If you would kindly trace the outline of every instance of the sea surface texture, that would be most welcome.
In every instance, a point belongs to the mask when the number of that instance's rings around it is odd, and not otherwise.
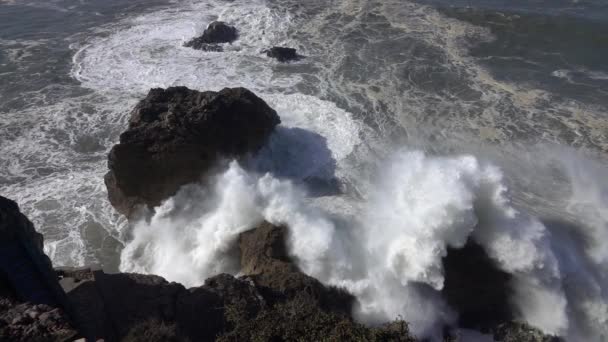
[[[403,316],[418,337],[439,338],[442,325],[454,323],[456,315],[440,296],[445,281],[442,260],[449,248],[461,248],[470,239],[480,244],[501,269],[513,275],[513,304],[519,318],[549,333],[566,337],[568,341],[608,341],[608,19],[608,2],[601,0],[424,0],[418,1],[392,0],[172,0],[0,0],[0,194],[17,201],[45,238],[45,250],[56,265],[75,266],[100,263],[107,271],[132,271],[157,274],[193,287],[217,272],[238,273],[229,250],[240,234],[263,220],[290,225],[289,248],[302,270],[328,284],[343,286],[358,297],[357,320],[373,324]],[[109,204],[103,179],[109,151],[127,125],[130,110],[151,88],[173,86],[210,90],[241,86],[253,91],[277,111],[283,122],[257,157],[243,165],[233,162],[215,177],[214,187],[192,184],[160,206],[149,221],[127,223]],[[198,35],[215,19],[238,28],[240,37],[221,52],[195,50],[182,45]],[[273,46],[294,47],[304,59],[282,64],[260,52]]]

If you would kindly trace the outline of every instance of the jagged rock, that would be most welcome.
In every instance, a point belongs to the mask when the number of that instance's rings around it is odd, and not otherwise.
[[[304,58],[296,53],[296,49],[292,48],[282,47],[273,47],[263,51],[268,57],[276,59],[280,62],[285,62],[294,61]]]
[[[218,92],[201,92],[183,87],[173,87],[166,89],[152,89],[146,97],[132,111],[129,127],[120,137],[120,143],[114,146],[109,155],[108,166],[110,170],[105,177],[110,201],[117,211],[129,217],[133,214],[138,206],[145,205],[152,207],[159,205],[161,201],[175,194],[181,185],[199,181],[204,174],[211,169],[220,158],[239,158],[258,151],[266,141],[280,120],[276,112],[261,99],[247,89],[241,88],[226,88]]]
[[[462,249],[450,248],[443,261],[445,272],[445,281],[442,293],[449,305],[459,313],[459,327],[478,330],[486,332],[490,330],[498,324],[512,320],[513,315],[509,300],[511,293],[510,285],[511,277],[508,273],[501,271],[489,257],[482,247],[470,240]]]
[[[287,228],[265,222],[256,228],[240,235],[239,242],[241,254],[241,273],[246,275],[253,280],[268,301],[274,303],[292,299],[300,294],[305,293],[322,308],[327,310],[344,313],[350,315],[354,301],[354,296],[341,289],[332,287],[326,287],[316,279],[301,272],[289,258],[285,244]]]
[[[238,30],[234,27],[220,21],[215,21],[210,24],[204,32],[202,36],[193,39],[185,43],[183,46],[206,51],[223,51],[222,47],[217,44],[224,43],[231,43],[237,39],[238,39]]]
[[[82,321],[83,333],[91,340],[102,338],[108,341],[120,341],[137,325],[151,319],[166,322],[174,322],[176,317],[176,304],[178,296],[186,291],[182,284],[170,283],[158,276],[120,273],[116,274],[107,274],[100,270],[81,269],[74,272],[67,270],[60,271],[63,278],[61,282],[65,289],[76,316]]]
[[[78,333],[72,326],[68,318],[61,309],[42,304],[23,303],[19,304],[14,302],[7,307],[0,304],[0,341],[21,341],[28,342],[71,341],[78,337]]]
[[[108,341],[146,341],[156,336],[164,336],[170,340],[208,341],[229,330],[227,307],[237,307],[243,314],[241,319],[251,319],[265,306],[264,300],[251,282],[223,274],[207,279],[204,285],[186,290],[182,285],[168,282],[159,276],[121,273],[117,274],[107,274],[100,270],[59,270],[63,277],[62,282],[77,315],[83,321],[81,325],[86,330],[85,334],[91,341],[102,338]],[[150,332],[152,325],[157,328]]]
[[[41,234],[37,233],[32,223],[21,213],[17,204],[10,200],[0,196],[0,341],[62,341],[75,338],[78,334],[63,310],[69,310],[65,295],[61,289],[49,258],[43,253],[43,239]]]

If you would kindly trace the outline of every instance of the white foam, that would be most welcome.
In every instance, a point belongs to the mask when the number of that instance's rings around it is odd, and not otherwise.
[[[501,172],[493,166],[480,162],[472,156],[444,157],[429,157],[420,152],[400,151],[383,164],[382,171],[374,177],[375,191],[361,204],[359,213],[338,216],[336,222],[326,213],[307,204],[305,194],[288,181],[247,173],[235,163],[213,183],[211,191],[202,186],[189,187],[161,206],[150,223],[140,223],[135,229],[133,239],[122,254],[122,270],[155,273],[189,285],[200,284],[205,277],[220,272],[238,272],[238,262],[232,253],[238,234],[251,228],[264,219],[276,224],[286,224],[289,228],[288,246],[303,271],[327,283],[345,287],[359,298],[357,317],[366,322],[381,322],[401,316],[411,324],[412,331],[418,336],[439,339],[442,325],[453,323],[455,316],[439,296],[444,280],[442,258],[446,256],[448,247],[462,247],[469,237],[475,238],[499,264],[502,269],[515,275],[520,291],[515,299],[522,311],[522,317],[550,332],[562,333],[568,326],[566,298],[560,288],[560,275],[543,224],[519,212],[509,204]]]
[[[239,2],[211,1],[196,2],[126,20],[118,29],[111,29],[108,36],[94,39],[78,49],[74,57],[73,75],[86,87],[104,91],[115,91],[139,94],[145,93],[152,87],[163,87],[182,85],[195,89],[218,90],[224,87],[245,86],[255,91],[276,87],[289,87],[298,82],[299,76],[277,77],[273,71],[274,64],[260,54],[263,49],[284,43],[287,38],[283,35],[291,18],[285,13],[279,13],[266,7],[263,1]],[[237,27],[240,34],[239,39],[232,44],[224,44],[225,52],[204,52],[182,46],[185,42],[200,35],[209,23],[217,18]]]

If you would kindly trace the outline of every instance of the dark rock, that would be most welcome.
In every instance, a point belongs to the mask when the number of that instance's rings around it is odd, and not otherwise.
[[[306,294],[323,309],[350,315],[355,298],[344,290],[332,287],[326,287],[316,279],[301,272],[289,258],[285,244],[287,228],[276,226],[266,222],[255,229],[241,234],[239,240],[241,255],[241,273],[247,275],[260,289],[267,301],[273,304],[292,299],[301,294]]]
[[[252,282],[225,274],[223,274],[207,279],[202,287],[192,288],[178,298],[177,307],[177,320],[179,329],[192,341],[205,341],[214,339],[218,336],[234,328],[234,321],[249,320],[256,316],[266,305],[265,301]],[[206,325],[201,325],[202,318]]]
[[[79,336],[65,312],[70,310],[67,300],[59,284],[49,258],[43,253],[43,242],[42,235],[36,232],[32,224],[20,211],[16,203],[10,200],[0,196],[0,341],[62,341]]]
[[[65,314],[63,310],[46,304],[19,303],[19,295],[6,290],[0,298],[0,341],[72,341],[81,336],[88,341],[147,341],[319,340],[328,338],[332,340],[411,341],[407,324],[402,321],[397,321],[382,327],[369,328],[354,322],[350,316],[353,297],[344,291],[326,286],[299,271],[289,258],[284,242],[286,229],[265,223],[259,227],[242,235],[240,243],[244,271],[249,274],[238,279],[224,273],[207,279],[204,285],[186,290],[181,284],[171,283],[158,276],[125,273],[107,274],[96,268],[62,268],[53,273],[67,293],[66,306],[70,308],[71,321]],[[2,285],[12,291],[13,279],[8,273]],[[4,209],[19,210],[13,202],[5,202]],[[16,222],[2,210],[3,223]],[[20,233],[12,231],[18,243],[21,238]],[[78,323],[79,333],[74,329],[71,320]],[[1,225],[3,231],[10,231],[6,226]],[[33,229],[29,235],[37,236]]]
[[[37,341],[41,342],[56,341],[71,341],[79,336],[78,332],[72,326],[68,317],[64,314],[63,310],[46,305],[36,305],[29,303],[24,303],[18,304],[13,302],[13,304],[7,307],[0,306],[0,341]]]
[[[125,342],[173,342],[188,341],[179,335],[176,324],[160,321],[153,319],[149,319],[137,324],[130,329],[128,334],[120,341]]]
[[[303,57],[297,54],[296,49],[292,48],[282,47],[273,47],[263,51],[268,57],[277,59],[279,62],[283,62],[296,61],[302,59]]]
[[[445,281],[442,293],[449,305],[459,313],[459,325],[464,328],[473,329],[487,332],[500,323],[509,321],[513,319],[513,313],[509,301],[511,294],[510,284],[511,276],[507,273],[500,270],[484,251],[482,247],[470,240],[462,249],[450,248],[443,261],[445,272]]]
[[[242,279],[250,280],[259,291],[264,300],[261,310],[244,310],[233,302],[228,304],[226,319],[231,325],[229,331],[219,337],[218,341],[295,341],[299,340],[354,341],[414,341],[405,322],[400,321],[374,328],[370,328],[354,322],[350,316],[354,297],[345,291],[337,288],[326,287],[317,280],[302,273],[293,263],[287,252],[285,241],[287,231],[285,227],[275,226],[266,222],[258,227],[240,235],[239,242],[241,253],[242,273],[247,275]],[[258,311],[256,315],[246,315],[255,311]]]
[[[105,301],[95,282],[95,274],[102,272],[99,270],[93,270],[90,268],[83,268],[81,269],[61,269],[57,271],[61,278],[60,282],[68,297],[71,306],[79,326],[81,334],[89,340],[95,341],[102,338],[108,341],[113,341],[117,339],[114,325],[107,315],[105,305]]]
[[[86,336],[91,340],[104,339],[108,341],[144,341],[164,336],[169,340],[209,341],[232,328],[227,318],[227,307],[232,307],[232,313],[238,308],[241,319],[250,319],[265,307],[265,302],[252,282],[224,274],[209,278],[203,286],[186,290],[182,285],[168,282],[159,276],[134,274],[107,274],[100,270],[90,271],[90,275],[84,275],[81,269],[75,273],[84,280],[72,279],[70,271],[63,271],[65,276],[63,280],[71,279],[70,284],[79,284],[68,288],[68,295],[76,313],[84,321],[82,326],[86,328]]]
[[[131,216],[139,205],[156,206],[163,200],[175,194],[182,185],[199,181],[204,174],[211,169],[220,158],[239,158],[258,151],[266,141],[280,120],[275,111],[256,95],[244,88],[226,88],[218,92],[201,92],[182,87],[173,87],[166,89],[152,89],[146,97],[132,111],[129,127],[120,137],[120,144],[114,146],[109,155],[108,165],[110,170],[106,175],[105,179],[110,201],[117,210],[127,216]]]
[[[204,32],[202,36],[193,39],[185,43],[183,46],[206,51],[221,51],[224,49],[218,44],[223,43],[231,43],[237,39],[238,39],[238,32],[236,28],[218,20],[210,24]]]
[[[544,334],[543,332],[524,323],[512,321],[500,324],[493,330],[494,336],[494,340],[498,342],[562,342],[563,339],[553,336]]]

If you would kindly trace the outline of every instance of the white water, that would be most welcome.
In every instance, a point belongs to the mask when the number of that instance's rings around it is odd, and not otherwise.
[[[447,247],[462,247],[469,237],[480,243],[501,268],[515,277],[513,302],[521,318],[549,333],[563,335],[575,340],[600,338],[605,333],[606,301],[601,292],[607,284],[593,272],[605,271],[593,248],[585,250],[576,240],[553,236],[539,220],[517,210],[511,205],[501,171],[470,156],[433,157],[414,151],[400,151],[383,163],[382,171],[374,177],[375,191],[359,204],[359,214],[354,217],[344,216],[337,219],[311,204],[304,194],[289,181],[281,181],[268,174],[261,176],[248,173],[234,163],[214,181],[212,189],[194,185],[186,188],[159,208],[150,223],[139,223],[134,230],[134,238],[123,251],[121,267],[125,271],[156,273],[191,286],[201,284],[205,278],[220,272],[238,273],[238,260],[232,255],[238,235],[265,220],[290,227],[288,245],[303,271],[329,284],[343,286],[356,295],[360,303],[356,316],[366,322],[381,322],[403,315],[418,336],[439,336],[442,324],[452,324],[456,316],[445,304],[439,294],[444,282],[442,259],[447,254]],[[571,264],[596,259],[595,269],[582,271]]]
[[[107,125],[119,130],[124,124],[127,111],[149,88],[182,85],[201,90],[217,90],[226,86],[244,86],[253,90],[277,110],[283,122],[253,165],[261,174],[250,173],[234,163],[209,186],[192,184],[158,208],[150,222],[136,223],[121,255],[121,270],[158,274],[190,286],[200,285],[205,278],[219,272],[238,273],[238,262],[231,253],[238,234],[265,220],[290,226],[289,249],[304,271],[326,283],[344,286],[356,295],[361,305],[355,315],[364,322],[377,323],[403,315],[417,335],[437,337],[442,324],[455,322],[456,317],[439,296],[444,280],[441,260],[449,246],[460,247],[469,237],[479,242],[502,269],[514,275],[516,292],[513,300],[521,318],[547,332],[561,334],[573,341],[599,341],[607,339],[608,312],[606,251],[601,242],[608,241],[606,189],[599,185],[606,177],[605,168],[574,156],[558,156],[571,188],[569,206],[562,208],[579,223],[568,231],[548,226],[512,204],[502,171],[474,156],[439,157],[399,148],[378,153],[389,157],[377,157],[366,148],[376,136],[352,115],[328,100],[295,91],[304,81],[297,68],[302,65],[279,66],[258,52],[271,45],[294,45],[306,54],[308,48],[284,35],[292,20],[289,14],[269,9],[262,1],[226,2],[202,1],[136,17],[98,31],[98,36],[75,48],[73,76],[95,94],[48,106],[48,130],[58,125],[65,131],[95,135]],[[22,204],[38,203],[40,221],[49,225],[45,215],[56,203],[42,201],[46,198],[70,199],[73,193],[96,199],[87,207],[80,204],[80,197],[61,203],[79,214],[66,225],[77,228],[93,216],[113,229],[116,223],[109,211],[101,179],[105,161],[99,160],[80,170],[70,170],[63,178],[41,179],[16,197]],[[223,53],[206,53],[182,47],[184,41],[200,34],[208,22],[218,17],[241,28],[241,38]],[[45,130],[35,131],[1,150],[7,153],[18,153],[37,162],[41,152],[61,169],[79,157],[57,148],[63,141],[37,150],[29,141],[53,141]],[[45,246],[56,262],[83,264],[86,259],[81,253],[87,241],[77,229]],[[336,177],[359,191],[338,197],[308,199],[300,181],[313,177],[326,178]],[[76,115],[89,110],[72,105],[87,101],[99,115],[88,116]],[[363,163],[378,166],[372,170],[353,170]],[[108,132],[101,135],[106,148],[111,145]],[[14,174],[28,174],[16,164]],[[433,13],[432,20],[442,19]]]

